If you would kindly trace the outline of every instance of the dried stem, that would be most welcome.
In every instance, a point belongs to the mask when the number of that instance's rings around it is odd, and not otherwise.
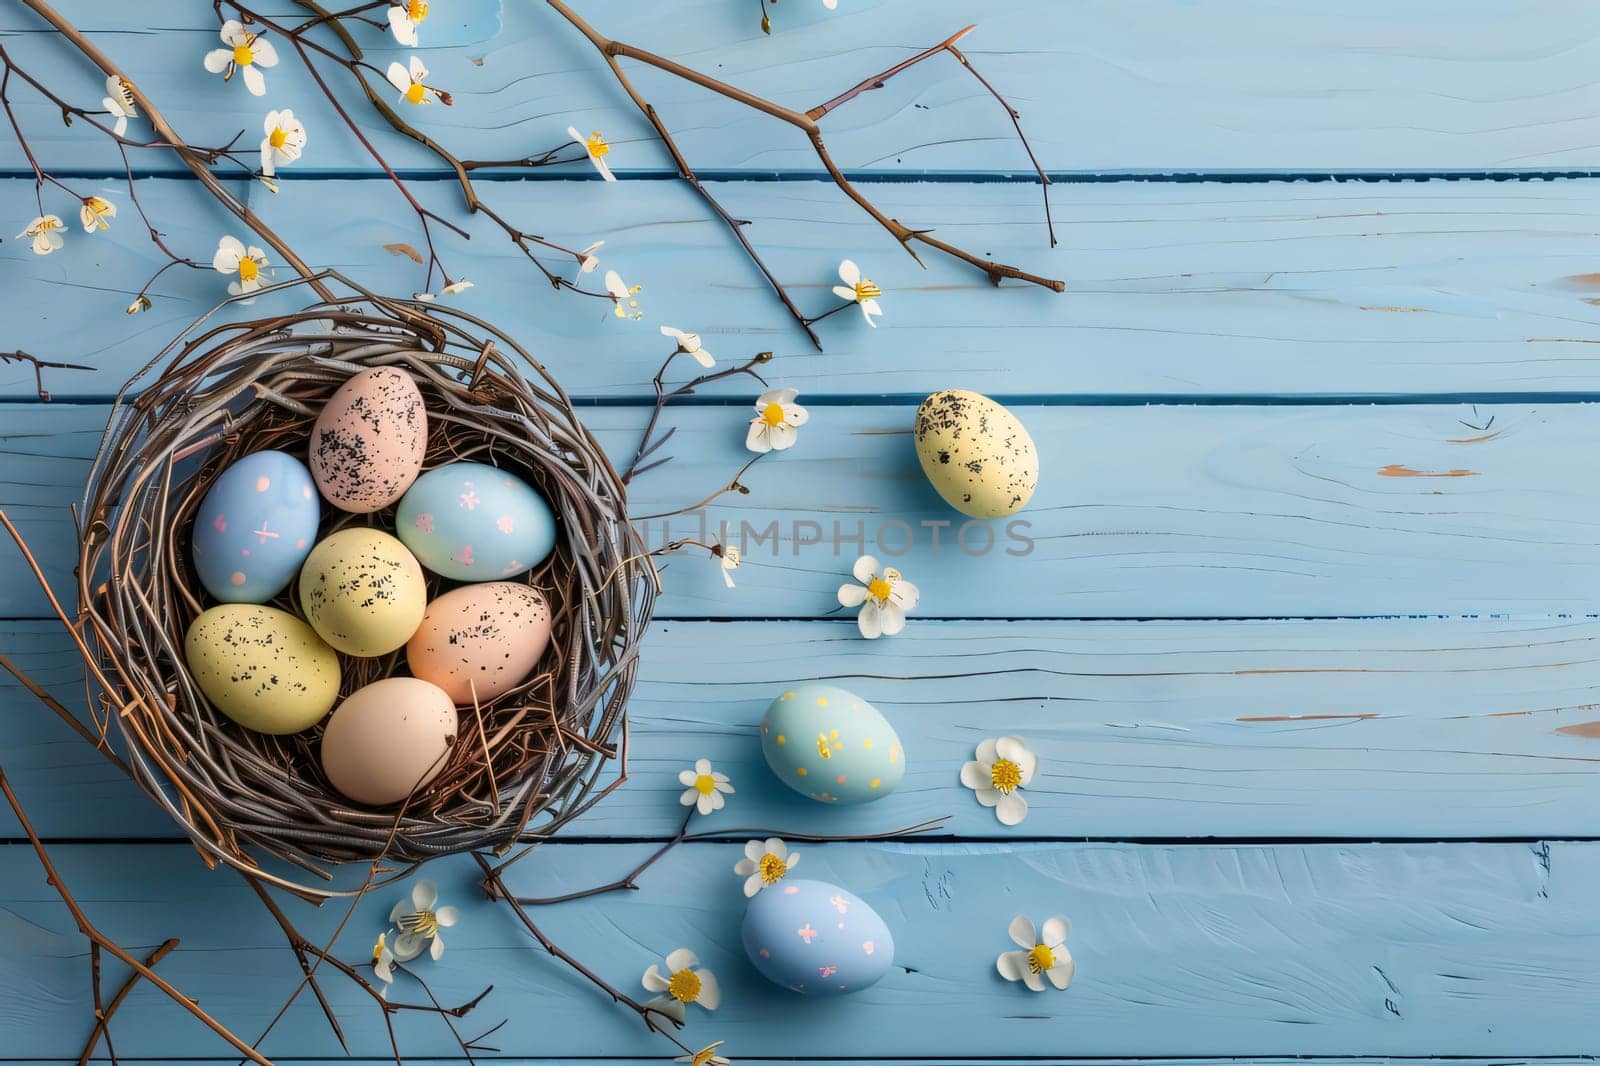
[[[111,1019],[142,976],[136,971],[130,975],[108,1004],[103,1007],[97,1002],[95,1009],[95,1025],[78,1060],[79,1066],[87,1066],[103,1035],[114,1062],[116,1057],[111,1048],[111,1040],[108,1028]],[[177,938],[169,938],[144,959],[146,967],[152,968],[180,945]],[[99,956],[98,945],[92,944],[93,965],[98,972]],[[94,984],[94,994],[97,1001],[101,992],[97,974]]]
[[[24,363],[31,365],[34,374],[37,394],[42,402],[51,402],[51,393],[44,388],[42,372],[46,369],[81,370],[87,371],[95,369],[88,365],[42,360],[22,350],[7,353],[0,351],[0,363]]]
[[[664,458],[641,468],[641,462],[665,444],[672,434],[672,429],[657,439],[655,433],[660,417],[666,406],[674,401],[694,394],[697,388],[713,382],[741,375],[748,375],[765,386],[767,381],[753,368],[771,361],[773,352],[761,352],[742,364],[701,375],[671,390],[665,388],[664,377],[673,360],[680,354],[687,354],[680,344],[666,359],[656,373],[652,381],[655,397],[655,403],[634,455],[622,473],[622,480],[625,485],[635,476],[670,461]]]

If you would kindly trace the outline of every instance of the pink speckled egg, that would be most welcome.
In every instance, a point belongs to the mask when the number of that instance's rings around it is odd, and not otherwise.
[[[444,768],[458,728],[457,714],[448,697],[434,685],[416,678],[390,677],[357,689],[336,708],[325,728],[321,743],[322,766],[331,784],[345,797],[362,804],[385,806],[402,801],[433,779]]]
[[[320,492],[331,504],[349,513],[372,513],[393,504],[402,497],[419,475],[427,446],[428,422],[423,398],[409,371],[395,367],[379,367],[358,373],[343,384],[325,404],[310,435],[309,466]]]
[[[509,582],[491,582],[460,587],[430,602],[419,627],[406,646],[411,673],[443,689],[456,705],[466,706],[491,701],[524,681],[546,649],[551,633],[552,612],[543,595],[528,585]]]

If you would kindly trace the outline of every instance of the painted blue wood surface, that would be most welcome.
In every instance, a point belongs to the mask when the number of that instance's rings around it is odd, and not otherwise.
[[[1592,991],[1600,976],[1600,911],[1593,906],[1600,845],[1556,842],[1503,844],[1204,846],[990,844],[812,847],[803,851],[807,876],[844,885],[879,911],[896,937],[895,968],[876,986],[840,1000],[807,1000],[763,982],[745,962],[738,934],[744,903],[733,867],[738,844],[685,845],[644,875],[639,890],[539,910],[540,925],[559,944],[583,947],[586,960],[606,979],[634,989],[646,966],[674,948],[689,945],[722,980],[725,1001],[713,1016],[696,1011],[684,1033],[691,1042],[727,1039],[730,1054],[872,1058],[1279,1055],[1287,1045],[1309,1055],[1569,1054],[1593,1051]],[[207,1009],[254,1037],[301,975],[254,897],[233,874],[204,872],[185,845],[58,846],[60,868],[102,930],[135,945],[178,934],[185,943],[160,966],[168,977],[199,992]],[[442,960],[421,970],[440,997],[453,1002],[495,984],[481,1014],[485,1026],[509,1017],[495,1043],[513,1057],[639,1057],[662,1053],[660,1041],[549,957],[473,887],[476,866],[462,857],[429,866],[443,898],[463,910]],[[7,1053],[31,1058],[72,1053],[88,1024],[81,1002],[86,981],[82,944],[24,848],[0,852],[0,927],[9,949],[0,959],[0,1022],[14,1035]],[[1012,915],[1069,915],[1077,977],[1069,992],[1032,994],[994,972]],[[123,1008],[140,1020],[115,1033],[120,1054],[169,1058],[218,1055],[217,1039],[141,986]],[[546,894],[627,869],[653,845],[552,845],[509,877],[514,890]],[[339,1049],[310,999],[297,1005],[264,1046],[282,1058],[335,1056]],[[382,1022],[366,997],[341,980],[326,987],[357,1055],[384,1055]],[[351,961],[363,960],[399,889],[365,900],[339,944]],[[446,1056],[454,1045],[433,1019],[398,1020],[407,1047],[420,1056]],[[327,938],[343,911],[295,906],[309,936]],[[738,823],[733,807],[707,822]]]
[[[664,354],[658,324],[700,331],[724,361],[775,350],[773,373],[811,396],[915,396],[959,382],[1007,397],[1093,398],[1238,396],[1600,394],[1600,288],[1594,251],[1600,183],[1474,183],[1059,185],[1054,195],[1062,244],[1047,249],[1036,190],[1023,185],[895,184],[871,190],[886,209],[965,245],[1067,281],[1066,296],[1010,283],[997,292],[974,270],[933,255],[923,271],[830,185],[819,183],[722,183],[716,188],[804,309],[824,310],[840,257],[853,255],[886,290],[879,329],[850,314],[820,324],[825,352],[814,353],[718,222],[678,183],[500,183],[490,189],[510,217],[574,248],[605,236],[604,263],[644,286],[642,322],[618,322],[599,301],[551,291],[504,238],[477,225],[470,243],[445,237],[446,262],[478,285],[454,299],[464,309],[490,317],[529,347],[576,396],[640,400]],[[38,322],[38,354],[91,363],[95,371],[51,374],[49,386],[59,398],[108,396],[161,345],[225,294],[225,279],[211,270],[167,274],[151,310],[131,319],[120,313],[159,262],[133,218],[98,236],[70,233],[65,250],[42,260],[20,242],[0,242],[0,316]],[[398,196],[386,182],[287,182],[279,196],[248,188],[249,200],[310,257],[386,290],[409,294],[423,285],[422,269],[382,245],[421,240]],[[148,181],[140,194],[177,248],[208,261],[219,235],[239,228],[182,182]],[[0,365],[0,397],[31,398],[33,379],[24,367]],[[455,218],[459,195],[448,182],[419,185],[424,201]],[[129,209],[126,187],[102,180],[80,185]],[[304,301],[299,292],[260,300],[244,316]],[[0,182],[0,203],[27,201],[26,182]],[[743,395],[745,382],[708,389],[710,395]]]
[[[980,6],[965,0],[855,0],[831,14],[809,0],[784,1],[769,39],[758,30],[756,3],[698,0],[662,5],[588,2],[575,5],[600,30],[804,110],[974,22],[980,27],[961,47],[1020,111],[1043,165],[1057,172],[1594,169],[1600,161],[1600,92],[1590,75],[1600,54],[1600,14],[1584,0],[1425,0],[1403,4],[1358,0],[1332,7],[1318,0],[1017,0]],[[505,1],[498,35],[486,0],[453,0],[424,25],[422,54],[436,79],[456,94],[454,107],[430,109],[423,125],[469,158],[513,158],[556,145],[570,122],[619,142],[613,165],[659,171],[669,163],[592,48],[538,0]],[[886,173],[1026,173],[1028,163],[996,103],[952,62],[925,63],[824,121],[829,146],[842,167]],[[134,6],[62,0],[150,92],[167,101],[174,121],[191,141],[226,141],[248,114],[253,134],[264,103],[202,71],[200,57],[217,43],[209,4],[149,0]],[[637,79],[697,167],[771,174],[821,170],[802,134],[675,79],[643,70]],[[292,106],[312,127],[305,167],[371,170],[370,157],[335,131],[337,123],[287,53],[268,81],[271,106]],[[72,166],[115,167],[115,153],[63,127],[50,109],[28,105],[22,114],[57,158]],[[38,43],[37,20],[12,10],[0,16],[0,31]],[[385,130],[374,130],[382,147],[407,166],[433,163]],[[29,57],[52,76],[70,63],[55,44],[39,44]],[[380,67],[399,53],[377,29],[362,36]],[[80,73],[76,82],[94,103],[102,96],[100,81]],[[274,0],[268,10],[293,12],[293,4]],[[8,147],[3,166],[21,165]]]
[[[1578,837],[1594,835],[1600,783],[1599,624],[1586,622],[1397,619],[1325,622],[918,622],[894,641],[864,642],[849,622],[656,623],[649,635],[638,689],[630,704],[629,784],[571,827],[582,838],[669,837],[679,824],[677,772],[708,756],[735,781],[737,822],[805,833],[874,832],[948,813],[950,834],[1000,840],[1016,836],[954,783],[960,766],[982,737],[1019,732],[1044,761],[1021,832],[1047,838],[1350,837]],[[778,787],[760,753],[755,726],[776,693],[809,679],[826,679],[871,700],[903,736],[908,775],[893,795],[863,808],[825,808]],[[31,805],[40,831],[57,838],[178,838],[178,830],[119,773],[1,674],[0,705],[6,708],[6,770]],[[83,708],[82,674],[63,634],[49,623],[12,623],[0,627],[0,648],[69,707]],[[17,836],[7,813],[0,821],[0,837]]]
[[[809,875],[835,878],[880,908],[901,943],[900,968],[865,996],[821,1010],[763,986],[738,956],[736,844],[685,847],[628,893],[541,914],[557,939],[628,988],[655,954],[690,943],[724,976],[728,1005],[690,1028],[738,1058],[942,1061],[1195,1057],[1285,1066],[1290,1056],[1592,1056],[1600,844],[1491,842],[1596,837],[1595,622],[1595,534],[1594,454],[1599,382],[1594,182],[1057,184],[1061,248],[1045,249],[1037,195],[1001,112],[951,64],[930,63],[861,98],[825,124],[840,163],[875,180],[869,193],[891,213],[980,251],[1068,280],[1069,295],[1001,288],[936,257],[923,272],[823,181],[804,142],[722,100],[645,72],[639,78],[698,167],[726,178],[715,186],[804,307],[824,307],[838,258],[854,255],[887,289],[882,329],[845,315],[823,324],[826,353],[811,353],[704,207],[674,181],[593,182],[581,164],[490,187],[518,221],[576,247],[605,236],[605,263],[644,285],[645,321],[619,324],[596,303],[548,294],[490,233],[444,244],[478,286],[457,299],[525,340],[576,396],[614,454],[632,447],[664,323],[699,330],[724,360],[773,349],[773,376],[814,406],[801,448],[750,472],[751,493],[710,516],[783,529],[776,547],[752,546],[732,592],[704,558],[672,559],[635,700],[631,782],[516,876],[527,891],[564,891],[617,873],[675,826],[675,771],[704,754],[735,775],[738,803],[706,825],[853,833],[949,812],[958,840],[808,848]],[[1307,0],[1021,0],[980,10],[958,0],[844,0],[838,12],[784,0],[766,40],[742,0],[607,6],[583,5],[600,29],[803,107],[975,20],[966,51],[1017,105],[1045,165],[1058,174],[1281,173],[1591,169],[1600,164],[1600,14],[1583,0],[1314,4]],[[231,874],[207,872],[148,803],[4,678],[0,756],[92,917],[130,945],[185,939],[161,970],[251,1037],[297,977],[273,927]],[[145,316],[119,314],[154,261],[129,210],[114,229],[43,260],[0,242],[0,345],[96,365],[46,382],[63,403],[38,405],[25,369],[0,365],[0,500],[70,592],[70,518],[111,392],[222,289],[217,274],[173,275]],[[382,244],[420,241],[393,192],[312,98],[287,51],[260,102],[199,70],[215,36],[206,4],[64,2],[194,139],[226,138],[267,107],[293,106],[312,127],[312,147],[276,197],[239,187],[309,258],[396,293],[415,290],[418,271]],[[911,459],[906,427],[917,398],[955,384],[1006,397],[1033,430],[1047,462],[1026,559],[918,547],[898,562],[925,592],[907,634],[863,643],[831,599],[856,549],[796,545],[810,527],[947,518]],[[459,100],[425,122],[465,155],[512,155],[556,144],[568,123],[606,130],[625,173],[660,177],[667,160],[586,44],[534,1],[436,0],[424,58]],[[480,1017],[510,1016],[503,1061],[657,1061],[664,1050],[474,896],[466,862],[431,868],[467,916],[429,977],[446,997],[498,986]],[[815,677],[856,687],[894,718],[912,765],[898,795],[862,812],[822,812],[778,788],[748,731],[776,687]],[[0,851],[0,1057],[75,1058],[89,1018],[85,948],[24,847]],[[672,508],[712,490],[738,463],[749,390],[733,386],[673,414],[675,462],[636,486],[635,512]],[[954,781],[977,738],[1021,732],[1045,758],[1020,842]],[[1070,993],[1032,996],[993,974],[1011,914],[1070,913],[1080,977]],[[162,1061],[219,1057],[220,1045],[141,988],[115,1023],[119,1053]],[[53,163],[128,208],[105,148],[21,95],[19,112]],[[202,259],[234,224],[182,181],[150,179],[139,190],[177,246]],[[0,648],[76,707],[83,678],[52,625],[0,621]],[[13,6],[0,14],[6,46],[98,100],[101,85]],[[338,1052],[314,1007],[302,1003],[268,1049],[303,1062]],[[456,217],[457,195],[429,158],[378,129],[427,202]],[[0,620],[44,614],[9,545],[0,546]],[[387,1054],[377,1015],[333,984],[358,1056]],[[0,202],[32,215],[14,144],[0,136]],[[360,962],[396,891],[368,900],[342,945]],[[406,1024],[408,1054],[450,1056],[439,1031]],[[1310,844],[1327,838],[1458,838],[1450,844]]]

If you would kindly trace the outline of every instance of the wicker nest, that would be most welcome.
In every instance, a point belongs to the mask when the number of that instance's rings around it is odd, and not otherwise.
[[[625,513],[625,487],[557,382],[515,342],[479,319],[442,306],[376,297],[338,278],[359,294],[348,302],[315,305],[297,313],[215,327],[197,321],[119,393],[85,492],[79,565],[80,621],[92,672],[104,690],[102,728],[120,730],[131,775],[184,829],[204,855],[311,896],[336,893],[260,867],[263,854],[289,861],[325,882],[333,864],[383,858],[406,864],[473,849],[499,849],[544,838],[605,794],[597,779],[616,748],[654,595],[655,576]],[[528,682],[490,703],[462,711],[459,733],[444,770],[399,810],[366,809],[344,800],[324,778],[318,756],[320,728],[282,738],[243,729],[208,704],[183,662],[184,634],[207,603],[189,557],[192,525],[201,501],[216,476],[240,455],[269,448],[304,455],[313,421],[327,399],[350,375],[377,366],[401,367],[411,372],[427,403],[431,434],[425,468],[460,459],[492,463],[538,486],[558,516],[558,542],[551,558],[524,578],[550,601],[554,622],[549,649]],[[378,659],[343,659],[343,696],[377,678],[405,671],[403,651]],[[386,526],[393,514],[349,515],[326,508],[322,534],[351,523]],[[275,605],[293,611],[293,584]]]

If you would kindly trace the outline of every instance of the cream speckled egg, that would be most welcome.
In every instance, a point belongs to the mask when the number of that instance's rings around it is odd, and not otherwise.
[[[331,784],[346,798],[377,807],[400,802],[433,779],[445,765],[457,731],[457,716],[449,697],[436,686],[416,678],[390,677],[357,689],[336,709],[323,732],[321,747],[322,766]]]
[[[913,432],[916,453],[927,478],[942,498],[955,509],[973,518],[988,519],[1010,516],[1023,508],[1033,496],[1039,476],[1039,457],[1030,434],[1007,408],[984,396],[966,390],[946,390],[930,394],[917,409]]]
[[[345,382],[326,403],[314,423],[309,446],[309,467],[321,493],[333,505],[350,513],[372,513],[397,502],[419,475],[427,446],[428,422],[423,397],[410,373],[398,367],[379,367],[358,373]]]
[[[302,567],[299,585],[299,604],[311,625],[326,642],[347,655],[366,657],[383,655],[404,645],[416,631],[426,608],[426,583],[419,563],[398,539],[380,531],[364,528],[345,528],[325,538],[314,547]]]
[[[191,623],[185,638],[185,659],[197,685],[214,706],[238,724],[258,732],[277,735],[292,734],[312,726],[326,714],[338,697],[341,673],[337,654],[306,624],[287,612],[253,604],[226,604],[206,610]]]
[[[492,700],[524,681],[546,649],[551,633],[551,610],[542,593],[527,585],[505,581],[462,586],[430,602],[421,624],[406,646],[411,673],[441,687],[457,705],[467,706]]]

